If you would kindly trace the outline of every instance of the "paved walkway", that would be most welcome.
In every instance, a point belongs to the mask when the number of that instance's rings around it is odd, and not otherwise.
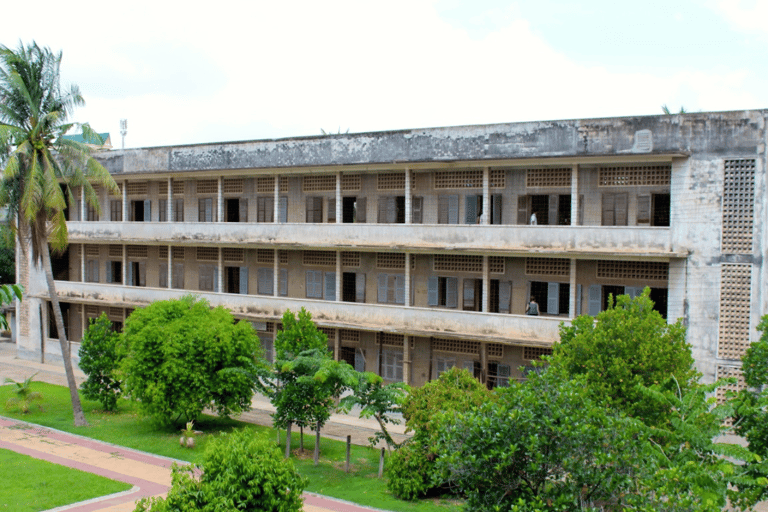
[[[66,466],[86,471],[131,484],[133,488],[128,491],[56,509],[71,512],[128,512],[134,509],[135,501],[143,497],[166,494],[171,482],[170,469],[173,462],[186,463],[168,458],[134,450],[35,425],[0,417],[0,447]],[[20,360],[15,357],[15,345],[5,341],[0,341],[0,383],[7,378],[20,381],[37,372],[34,380],[61,385],[67,385],[63,367],[49,364]],[[362,420],[352,415],[335,414],[323,430],[323,436],[342,439],[351,434],[354,444],[367,445],[367,438],[377,430],[378,424],[371,420]],[[309,512],[370,512],[372,509],[310,493],[305,493],[304,511]],[[264,397],[256,397],[253,402],[253,410],[240,416],[240,420],[271,426],[271,405]],[[396,436],[402,440],[404,427],[400,425],[393,429]],[[86,378],[82,372],[76,371],[76,378],[79,384]]]

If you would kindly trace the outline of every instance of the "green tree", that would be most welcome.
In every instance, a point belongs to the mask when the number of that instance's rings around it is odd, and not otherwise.
[[[68,121],[75,108],[85,104],[79,90],[75,85],[64,91],[60,84],[60,66],[62,55],[33,43],[27,46],[20,44],[16,51],[0,45],[0,155],[4,155],[3,181],[0,190],[0,206],[8,206],[15,223],[19,244],[25,252],[27,239],[32,248],[32,262],[43,267],[57,328],[73,409],[75,426],[86,425],[71,362],[71,355],[52,272],[50,250],[63,251],[67,244],[67,227],[64,213],[68,200],[73,204],[72,187],[81,187],[86,201],[98,210],[99,203],[92,184],[98,184],[117,194],[118,189],[107,170],[91,156],[91,150],[85,145],[62,137],[72,128],[79,126],[87,138],[99,138],[86,123],[80,125]]]
[[[13,303],[17,299],[21,302],[23,295],[23,287],[15,284],[2,284],[0,287],[0,305]],[[6,330],[10,328],[4,315],[0,315],[0,330]]]
[[[383,440],[390,451],[398,446],[387,429],[387,423],[396,425],[400,423],[395,414],[403,412],[401,406],[410,388],[407,384],[400,382],[385,384],[381,377],[371,372],[359,372],[357,381],[352,389],[353,393],[342,398],[340,405],[341,409],[348,412],[355,406],[361,407],[360,418],[374,418],[379,423],[380,431],[368,439],[372,446]]]
[[[0,226],[0,284],[7,284],[14,283],[16,279],[15,268],[15,236],[10,226],[4,224]]]
[[[117,401],[122,393],[120,380],[117,375],[121,359],[117,351],[120,335],[113,330],[113,324],[103,312],[99,318],[90,320],[90,324],[83,336],[79,353],[79,367],[88,377],[81,385],[81,389],[85,397],[92,400],[98,400],[107,411],[114,411],[117,407]]]
[[[291,461],[282,459],[277,448],[263,437],[255,437],[252,431],[243,429],[229,434],[223,434],[208,444],[201,464],[181,467],[174,465],[172,471],[172,486],[165,498],[153,498],[143,499],[138,502],[135,512],[174,512],[178,511],[203,512],[235,511],[298,512],[303,509],[302,491],[309,484],[306,478],[301,477]]]
[[[186,296],[178,300],[158,301],[144,308],[135,310],[126,321],[120,353],[122,358],[121,371],[124,376],[124,391],[138,406],[141,411],[165,424],[196,420],[206,406],[225,416],[249,409],[252,396],[252,383],[245,373],[230,370],[238,368],[255,373],[262,360],[260,343],[250,322],[235,322],[231,312],[222,307],[211,308],[207,301],[191,296]]]
[[[673,376],[685,392],[696,383],[698,375],[694,368],[690,347],[685,338],[685,328],[679,320],[669,325],[653,307],[653,303],[649,297],[650,291],[647,287],[641,296],[631,299],[625,294],[610,300],[608,309],[598,314],[596,318],[584,315],[574,319],[571,325],[562,325],[560,329],[560,342],[555,344],[550,362],[571,376],[584,375],[588,386],[597,400],[650,424],[663,424],[666,420],[666,412],[642,393],[638,385],[649,386],[666,382]]]

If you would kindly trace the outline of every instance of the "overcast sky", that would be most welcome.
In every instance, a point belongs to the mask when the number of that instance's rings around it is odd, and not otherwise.
[[[134,147],[318,135],[321,130],[353,132],[520,121],[659,114],[662,104],[691,111],[735,110],[768,107],[768,0],[648,0],[631,2],[578,0],[511,0],[265,1],[65,1],[8,2],[0,12],[0,44],[16,48],[20,39],[63,51],[63,82],[79,84],[87,103],[74,120],[89,122],[96,131],[110,131],[114,147],[120,148],[119,119],[128,119],[127,147]]]

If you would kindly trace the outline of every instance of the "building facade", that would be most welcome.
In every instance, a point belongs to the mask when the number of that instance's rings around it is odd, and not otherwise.
[[[236,317],[253,322],[268,354],[284,311],[306,308],[325,332],[336,357],[390,380],[420,385],[452,366],[465,367],[493,387],[518,378],[557,341],[559,325],[581,314],[595,314],[606,307],[609,294],[638,294],[647,285],[659,311],[670,321],[683,320],[698,368],[707,380],[738,374],[741,354],[758,337],[754,327],[768,310],[764,270],[766,217],[766,110],[503,124],[109,151],[97,155],[121,188],[118,196],[100,190],[100,213],[79,201],[68,209],[70,248],[54,260],[55,276],[74,355],[87,320],[105,312],[119,327],[132,310],[158,300],[192,293],[232,310]],[[29,293],[17,316],[20,357],[60,359],[44,278],[19,255],[19,279]],[[539,317],[524,314],[531,296],[539,303]]]

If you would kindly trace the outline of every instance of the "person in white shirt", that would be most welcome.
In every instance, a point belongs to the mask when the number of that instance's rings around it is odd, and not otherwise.
[[[530,220],[530,225],[537,225],[537,217],[535,212],[534,211],[531,215]]]

